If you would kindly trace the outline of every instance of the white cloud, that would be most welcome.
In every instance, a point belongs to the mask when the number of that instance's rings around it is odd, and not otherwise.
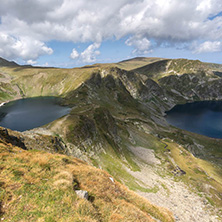
[[[41,66],[49,67],[49,63],[47,62],[46,62]]]
[[[100,43],[94,43],[90,45],[89,45],[87,49],[86,50],[82,52],[80,56],[82,61],[88,63],[95,62],[96,60],[96,56],[100,55],[100,51],[96,50],[97,49],[100,47]]]
[[[199,45],[194,46],[193,53],[202,53],[215,52],[222,51],[222,42],[218,41],[207,41]]]
[[[29,60],[28,59],[26,63],[30,65],[34,65],[37,64],[37,61]]]
[[[80,56],[79,55],[78,51],[74,48],[72,51],[72,54],[71,52],[70,56],[72,59],[76,59]]]
[[[22,58],[24,60],[29,60],[36,59],[40,56],[42,55],[49,54],[49,55],[53,53],[53,50],[45,45],[43,42],[27,37],[16,38],[12,36],[2,33],[0,33],[0,56],[2,56],[8,59]]]
[[[119,39],[127,36],[130,37],[127,44],[134,47],[134,53],[143,53],[150,49],[149,40],[155,41],[159,45],[165,45],[181,43],[192,44],[193,41],[216,42],[222,38],[222,17],[217,17],[212,20],[210,20],[222,10],[222,0],[188,0],[184,1],[178,0],[115,0],[111,1],[97,0],[92,1],[86,0],[77,1],[65,0],[6,0],[0,0],[1,7],[0,8],[1,21],[0,26],[0,33],[4,33],[8,37],[0,56],[9,57],[19,57],[25,59],[35,59],[40,55],[52,53],[52,50],[46,46],[46,42],[53,40],[61,41],[84,42],[102,42],[108,39]],[[93,61],[98,52],[94,50],[89,49],[83,55],[79,55],[87,61]],[[2,46],[3,39],[1,39],[0,46]],[[20,54],[18,48],[23,50]],[[92,54],[92,56],[87,56],[87,54]],[[133,40],[136,36],[137,40]],[[145,49],[141,46],[144,45]]]
[[[152,50],[150,50],[151,44],[151,43],[147,38],[139,36],[135,36],[128,38],[125,42],[127,46],[132,46],[134,49],[132,53],[138,55],[144,55],[150,53],[148,52],[152,52]]]
[[[90,45],[84,50],[84,51],[79,54],[75,48],[73,49],[71,54],[70,55],[71,58],[73,59],[77,59],[77,58],[81,60],[81,62],[90,63],[94,62],[96,61],[96,57],[101,54],[99,50],[96,50],[100,47],[100,43],[94,43]]]

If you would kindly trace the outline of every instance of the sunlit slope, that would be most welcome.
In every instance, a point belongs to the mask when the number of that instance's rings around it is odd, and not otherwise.
[[[0,67],[0,71],[2,80],[2,90],[1,88],[2,93],[8,93],[12,99],[15,96],[20,97],[49,96],[59,96],[68,92],[74,90],[87,80],[92,74],[95,68],[81,68],[69,69],[47,68],[41,68],[13,67]]]
[[[116,63],[117,67],[121,68],[122,69],[129,70],[127,71],[131,70],[147,65],[155,62],[163,60],[162,58],[152,57],[146,58],[148,57],[135,57],[137,58],[127,59],[129,60],[124,60],[118,63]]]
[[[212,75],[219,73],[222,71],[222,65],[210,63],[204,63],[198,60],[178,59],[162,59],[164,60],[154,62],[135,69],[133,71],[140,74],[145,75],[150,78],[157,80],[165,76],[173,75],[192,74],[200,74],[204,72],[206,72],[209,76]]]

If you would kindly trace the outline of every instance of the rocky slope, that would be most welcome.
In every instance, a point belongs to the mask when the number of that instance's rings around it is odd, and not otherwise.
[[[201,221],[203,212],[205,212],[204,221],[219,221],[220,214],[219,210],[222,203],[222,177],[221,173],[222,163],[221,140],[213,139],[191,133],[169,126],[164,118],[164,112],[179,103],[204,100],[221,99],[222,94],[220,73],[222,69],[220,65],[203,63],[199,61],[193,61],[181,59],[176,60],[152,58],[137,58],[114,64],[98,64],[81,68],[70,69],[38,68],[6,66],[0,67],[1,78],[7,80],[7,86],[1,86],[2,93],[1,102],[21,97],[44,96],[54,95],[62,98],[62,104],[72,106],[70,114],[51,123],[41,128],[22,133],[8,131],[10,135],[22,138],[23,143],[27,149],[44,149],[51,152],[59,152],[80,158],[95,166],[106,170],[116,179],[127,185],[131,189],[159,204],[172,210],[177,220],[184,221]],[[195,218],[192,216],[196,212]]]

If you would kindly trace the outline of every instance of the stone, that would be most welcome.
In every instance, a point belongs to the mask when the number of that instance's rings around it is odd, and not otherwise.
[[[80,196],[80,198],[88,200],[89,196],[87,191],[81,190],[75,190],[76,193],[79,198]]]
[[[111,183],[114,183],[114,179],[111,177],[108,178],[113,182]]]

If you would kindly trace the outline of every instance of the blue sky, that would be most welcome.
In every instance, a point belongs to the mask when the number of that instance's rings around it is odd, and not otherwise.
[[[125,45],[124,43],[124,39],[120,39],[122,40],[111,40],[103,41],[99,49],[100,53],[96,58],[96,60],[91,62],[84,62],[80,60],[82,59],[76,59],[74,60],[70,58],[70,54],[72,53],[73,48],[74,48],[81,52],[85,50],[89,45],[93,44],[92,42],[82,43],[65,42],[57,41],[50,41],[47,45],[54,50],[52,55],[47,55],[41,56],[38,60],[38,64],[40,64],[44,65],[47,61],[50,65],[60,67],[67,67],[82,66],[90,64],[99,63],[105,63],[118,62],[124,59],[135,57],[135,55],[131,55],[132,49],[132,48]],[[149,56],[148,53],[147,56]]]
[[[68,68],[96,63],[116,62],[127,59],[139,56],[154,57],[198,59],[202,61],[209,62],[222,63],[222,4],[221,0],[125,0],[77,0],[73,1],[69,0],[0,0],[0,56],[6,59],[15,61],[21,64],[28,64],[46,66],[63,67]]]

